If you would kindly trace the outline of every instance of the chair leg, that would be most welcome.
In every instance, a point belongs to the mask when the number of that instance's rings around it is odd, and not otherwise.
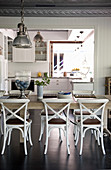
[[[40,142],[43,135],[44,129],[44,122],[45,124],[44,120],[45,122],[44,118],[41,118],[41,128],[40,133],[39,140]]]
[[[97,136],[98,134],[96,130],[94,130],[94,134],[96,141],[98,139]],[[91,134],[93,130],[91,128]]]
[[[81,136],[80,147],[80,151],[79,155],[82,155],[83,143],[83,130],[81,128]]]
[[[27,155],[27,151],[26,138],[26,131],[24,134],[24,145],[25,155]]]
[[[4,130],[4,137],[3,142],[3,146],[1,154],[3,155],[5,150],[7,137],[7,134]]]
[[[1,126],[0,124],[1,128],[1,133],[3,136],[3,128],[4,130],[3,125],[3,115],[1,115]]]
[[[9,132],[8,145],[10,145],[11,137],[12,129],[10,129]]]
[[[98,130],[97,135],[97,140],[99,147],[100,145],[100,132]]]
[[[70,148],[68,136],[68,128],[66,131],[66,138],[67,150],[69,156],[70,154],[70,149],[68,148]]]
[[[74,137],[74,141],[76,141],[77,137],[77,125],[74,125],[74,130],[73,131]],[[77,122],[78,120],[78,118],[76,117],[74,117],[74,122]]]
[[[59,129],[59,139],[61,143],[62,141],[61,131],[62,131],[60,127]]]
[[[75,127],[76,129],[75,124],[73,130],[73,135],[75,135]],[[74,118],[74,123],[76,120],[75,119],[75,115]]]
[[[94,130],[92,128],[91,131],[92,135],[94,132]]]
[[[45,145],[45,149],[44,154],[48,153],[47,152],[48,146],[48,128],[46,131],[46,138]]]
[[[77,130],[77,126],[75,126],[75,132],[74,141],[78,140],[77,139],[77,135],[78,131]]]
[[[76,129],[77,127],[76,132],[76,137],[75,141],[76,139],[75,146],[77,146],[79,139],[79,130],[77,126]]]
[[[101,141],[102,149],[104,156],[106,153],[105,152],[103,139],[103,132],[101,132],[100,136],[101,134]]]
[[[29,128],[28,132],[29,130],[29,140],[31,147],[33,145],[31,135],[31,124],[30,124]]]

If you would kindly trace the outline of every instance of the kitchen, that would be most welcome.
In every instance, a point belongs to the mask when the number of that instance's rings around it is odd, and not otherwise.
[[[65,80],[73,79],[73,77],[80,78],[80,79],[88,75],[88,82],[94,81],[94,86],[95,94],[104,95],[105,93],[105,77],[111,77],[111,49],[110,45],[111,39],[111,4],[109,0],[107,2],[103,0],[99,1],[93,1],[79,0],[79,5],[77,3],[78,0],[74,1],[72,6],[70,1],[62,1],[54,3],[56,1],[51,1],[47,4],[44,0],[45,7],[37,5],[37,1],[32,1],[28,0],[30,1],[25,1],[26,8],[25,13],[25,18],[24,22],[28,29],[29,35],[31,30],[36,30],[36,33],[30,35],[31,41],[39,30],[44,39],[48,41],[48,38],[44,37],[49,34],[43,34],[42,31],[45,30],[57,30],[90,29],[94,29],[94,41],[93,62],[92,70],[87,74],[88,67],[84,70],[84,74],[80,74],[79,66],[75,65],[69,70],[63,70],[62,77],[60,76],[60,72],[51,79],[64,81],[60,83],[60,88],[63,84]],[[93,142],[93,134],[90,136],[86,136],[86,140],[84,143],[83,155],[79,157],[78,150],[79,147],[75,147],[74,145],[73,124],[71,124],[70,133],[70,148],[71,152],[70,157],[68,157],[65,148],[67,144],[63,142],[58,145],[58,141],[57,131],[50,136],[48,153],[45,157],[43,153],[45,140],[44,141],[44,137],[41,142],[38,142],[40,129],[40,111],[35,109],[31,111],[31,118],[33,121],[32,131],[33,129],[32,137],[34,145],[33,147],[28,147],[28,155],[24,157],[23,146],[18,144],[19,139],[19,135],[13,136],[13,141],[11,146],[6,148],[6,152],[3,157],[1,155],[0,161],[1,159],[0,169],[6,170],[7,168],[12,170],[17,168],[21,170],[24,169],[35,169],[35,167],[38,169],[45,169],[76,170],[81,169],[85,170],[104,169],[110,169],[111,167],[110,161],[111,155],[111,144],[108,136],[104,136],[104,139],[107,156],[103,156],[103,155],[99,148],[96,144],[95,139]],[[11,56],[9,61],[5,64],[7,69],[2,68],[7,72],[3,75],[6,81],[10,79],[10,80],[15,79],[15,75],[16,71],[21,70],[31,70],[32,76],[34,80],[38,77],[38,72],[42,72],[42,75],[47,72],[49,76],[53,76],[53,72],[55,75],[58,70],[54,70],[54,67],[49,67],[49,62],[45,61],[29,62],[12,62]],[[14,39],[16,32],[16,27],[20,20],[20,14],[19,1],[9,1],[7,6],[3,5],[7,2],[2,0],[1,0],[0,17],[0,28],[5,30],[11,29],[15,30],[15,34],[11,36],[11,39]],[[57,64],[56,60],[59,52],[55,51],[55,64],[53,61],[53,66]],[[4,56],[8,54],[8,52],[4,52],[2,42],[1,50]],[[83,63],[88,64],[87,58],[84,57]],[[30,60],[34,59],[33,51],[30,56]],[[63,52],[62,54],[60,48],[59,51],[61,53],[60,58],[64,58]],[[59,35],[59,40],[65,40]],[[49,40],[55,41],[57,37],[53,38]],[[55,82],[50,84],[51,86],[55,86]],[[72,89],[72,87],[68,85],[67,87]],[[37,102],[34,106],[38,107]],[[39,4],[43,2],[38,0]],[[57,81],[57,89],[59,85]],[[7,90],[11,89],[11,85]],[[72,77],[68,78],[69,74]],[[35,2],[36,6],[33,6]],[[78,50],[76,48],[76,53]],[[46,55],[49,57],[51,55]],[[14,3],[14,6],[11,5]],[[89,3],[90,5],[86,4]],[[56,92],[56,86],[55,89]]]
[[[49,18],[34,18],[26,17],[25,20],[26,26],[27,24],[28,29],[34,29],[38,28],[38,30],[45,29],[67,29],[67,23],[69,29],[79,28],[95,28],[95,39],[94,62],[94,87],[96,94],[105,94],[105,86],[104,88],[105,82],[105,77],[110,77],[111,72],[110,65],[110,48],[108,44],[110,43],[110,29],[106,29],[109,28],[110,28],[110,18],[107,17],[104,23],[104,18],[93,18],[93,17],[89,19],[90,18],[78,18],[78,20],[75,19],[77,18],[69,18],[68,20],[65,18],[50,18],[50,22],[48,19]],[[0,26],[2,28],[7,28],[7,24],[8,24],[8,28],[15,28],[18,22],[20,22],[20,18],[19,17],[13,18],[15,17],[9,17],[9,20],[5,17],[0,17],[0,23],[2,23]],[[108,59],[106,61],[104,57],[105,56],[107,56]],[[10,22],[7,21],[9,21],[10,19]],[[75,25],[76,22],[76,27]]]
[[[42,46],[44,47],[39,47],[35,45],[34,38],[38,31],[34,30],[30,30],[28,31],[32,44],[32,48],[28,49],[21,49],[12,47],[12,42],[15,36],[16,36],[16,32],[11,29],[0,29],[2,39],[1,40],[2,44],[4,41],[6,45],[1,44],[3,47],[2,52],[5,57],[6,61],[8,59],[7,67],[8,69],[7,77],[5,77],[5,83],[7,83],[7,78],[8,80],[8,87],[5,89],[0,89],[2,90],[6,90],[6,92],[17,89],[16,88],[14,84],[15,84],[15,76],[16,72],[21,71],[31,71],[31,88],[32,89],[28,88],[33,91],[32,94],[37,94],[37,89],[35,85],[34,87],[34,81],[38,79],[38,74],[40,71],[42,78],[45,71],[49,75],[51,78],[50,84],[46,87],[44,87],[44,93],[48,93],[50,88],[53,92],[53,93],[57,93],[57,91],[72,91],[72,82],[90,82],[91,77],[93,80],[94,78],[94,30],[92,29],[82,29],[82,33],[81,34],[81,29],[65,30],[41,30],[40,33],[42,35],[43,39]],[[64,60],[62,61],[64,64],[60,70],[59,67],[59,57],[62,53],[64,55],[63,58]],[[58,66],[55,66],[59,69],[54,69],[55,63],[56,62]],[[55,62],[55,55],[58,55],[58,60],[57,57]],[[51,61],[53,64],[53,68],[51,68]],[[69,57],[71,62],[68,65]],[[50,51],[50,46],[54,49]],[[45,54],[43,55],[44,50],[45,48]],[[66,73],[65,77],[64,73]],[[3,51],[6,50],[6,52]]]

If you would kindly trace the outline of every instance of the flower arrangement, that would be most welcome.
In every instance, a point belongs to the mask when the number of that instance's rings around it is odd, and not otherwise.
[[[43,77],[41,81],[37,80],[35,81],[35,85],[42,86],[47,86],[50,82],[50,78],[48,76],[44,76],[46,77]]]

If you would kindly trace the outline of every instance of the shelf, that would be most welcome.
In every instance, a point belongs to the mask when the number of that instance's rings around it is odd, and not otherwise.
[[[34,55],[39,56],[46,56],[46,52],[45,54],[39,54],[37,53]]]
[[[35,49],[39,50],[43,50],[46,49],[46,45],[45,47],[41,47],[35,46]]]
[[[48,43],[44,42],[41,44],[36,44],[35,42],[35,61],[47,61],[47,44]]]
[[[36,61],[47,61],[46,58],[35,58]]]

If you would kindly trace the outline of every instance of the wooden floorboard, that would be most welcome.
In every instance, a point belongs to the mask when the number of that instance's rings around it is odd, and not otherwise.
[[[11,145],[6,147],[6,149],[4,155],[0,155],[0,170],[106,170],[110,169],[111,170],[111,142],[108,136],[104,137],[105,148],[106,150],[106,154],[107,155],[103,156],[101,149],[97,144],[94,139],[94,136],[89,133],[91,132],[86,133],[86,138],[84,139],[83,154],[82,156],[79,156],[79,149],[80,145],[79,143],[77,147],[74,146],[73,125],[72,123],[70,126],[69,138],[70,144],[70,149],[71,153],[70,156],[67,156],[66,145],[66,141],[64,135],[63,137],[63,141],[61,144],[59,141],[59,134],[57,129],[54,129],[51,133],[51,135],[49,139],[49,145],[47,155],[43,154],[44,150],[45,134],[43,137],[42,141],[38,142],[39,135],[40,129],[40,120],[39,111],[37,110],[30,110],[32,121],[33,119],[32,130],[32,136],[33,144],[32,148],[28,143],[28,155],[26,156],[24,155],[24,151],[23,144],[19,144],[19,133],[18,131],[14,131],[12,135]],[[0,150],[1,152],[2,146],[2,137],[1,135]]]

